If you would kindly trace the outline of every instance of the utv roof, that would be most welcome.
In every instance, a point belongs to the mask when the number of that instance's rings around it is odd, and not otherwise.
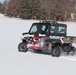
[[[33,23],[34,24],[45,24],[50,25],[48,24],[55,25],[68,26],[66,24],[55,22],[57,21],[39,21],[41,22]]]

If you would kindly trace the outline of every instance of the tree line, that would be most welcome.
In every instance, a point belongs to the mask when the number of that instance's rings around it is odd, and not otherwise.
[[[17,17],[25,19],[34,19],[49,20],[54,20],[58,21],[58,20],[62,21],[66,21],[71,19],[71,13],[75,13],[76,7],[75,8],[76,5],[75,0],[12,0],[6,1],[8,0],[4,1],[6,2],[0,3],[0,12],[6,15],[7,16],[13,17]]]

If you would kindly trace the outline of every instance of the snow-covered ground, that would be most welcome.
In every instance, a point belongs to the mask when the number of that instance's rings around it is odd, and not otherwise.
[[[37,22],[36,21],[30,20],[22,20],[18,18],[9,18],[4,16],[0,14],[0,75],[76,75],[76,55],[74,56],[69,56],[63,55],[58,58],[54,57],[53,58],[50,54],[49,56],[49,53],[45,53],[39,54],[29,51],[26,53],[24,53],[18,52],[18,48],[17,50],[18,45],[21,41],[21,39],[19,39],[23,36],[21,34],[24,32],[28,31],[30,27],[33,22]],[[75,31],[76,33],[75,27],[76,29],[76,23],[69,22],[65,22],[67,25],[68,23],[68,35],[76,35]]]

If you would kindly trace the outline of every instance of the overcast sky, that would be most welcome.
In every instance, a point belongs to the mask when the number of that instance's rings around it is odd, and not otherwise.
[[[0,2],[6,1],[4,0],[0,0]]]

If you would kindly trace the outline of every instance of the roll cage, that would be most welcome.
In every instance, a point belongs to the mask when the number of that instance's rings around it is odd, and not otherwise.
[[[34,35],[39,36],[39,34],[45,35],[48,36],[66,36],[67,32],[66,34],[67,27],[67,26],[68,25],[59,23],[49,22],[50,23],[47,22],[43,23],[45,22],[40,23],[42,22],[38,23],[33,23],[28,33],[31,35]]]

